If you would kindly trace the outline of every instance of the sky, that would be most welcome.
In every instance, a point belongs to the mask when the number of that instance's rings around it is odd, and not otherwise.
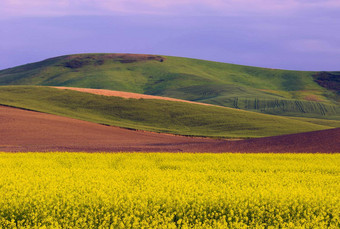
[[[141,53],[187,57],[245,65],[294,70],[329,71],[340,71],[340,0],[0,0],[0,70],[57,56],[78,53]]]

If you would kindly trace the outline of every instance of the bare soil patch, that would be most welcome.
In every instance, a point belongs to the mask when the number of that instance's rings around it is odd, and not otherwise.
[[[125,98],[142,99],[157,99],[171,101],[183,102],[208,106],[217,106],[215,105],[209,104],[196,102],[178,99],[166,97],[149,95],[142,94],[129,92],[118,91],[102,89],[92,89],[86,88],[66,87],[52,87],[54,88],[66,90],[71,90],[88,93],[107,96],[112,96]]]
[[[112,53],[114,54],[100,54],[96,55],[88,54],[89,55],[84,54],[72,55],[68,56],[67,59],[111,59],[116,60],[114,59],[125,60],[145,61],[147,60],[155,60],[160,61],[165,59],[166,58],[158,55],[140,54],[116,53]]]
[[[134,54],[99,54],[95,55],[87,54],[82,54],[78,55],[72,55],[65,57],[66,61],[62,65],[67,68],[74,69],[80,68],[85,66],[90,65],[96,66],[104,64],[107,61],[111,61],[118,62],[123,64],[127,64],[132,63],[144,61],[152,61],[163,62],[167,59],[166,58],[156,55]]]
[[[40,152],[57,151],[80,152],[216,152],[240,152],[244,153],[259,152],[275,152],[279,153],[290,152],[327,153],[340,152],[340,128],[335,129],[282,136],[244,140],[234,141],[178,136],[141,131],[134,131],[116,127],[112,127],[64,117],[14,108],[4,106],[0,106],[0,151],[5,152]]]

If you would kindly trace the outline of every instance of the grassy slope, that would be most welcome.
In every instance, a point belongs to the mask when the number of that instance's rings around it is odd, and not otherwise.
[[[55,58],[36,63],[0,71],[0,85],[42,85],[67,86],[108,89],[164,96],[202,102],[272,114],[335,119],[339,119],[339,107],[336,94],[314,83],[312,75],[316,72],[290,71],[260,68],[184,58],[172,57],[166,57],[163,62],[156,60],[136,60],[136,56],[116,56],[108,58],[108,55],[97,54],[95,55],[74,55]],[[309,101],[315,100],[323,102]]]
[[[125,99],[117,97],[110,97],[90,94],[67,90],[62,90],[45,87],[21,86],[2,86],[0,89],[0,104],[14,106],[54,114],[105,124],[129,128],[153,131],[186,135],[218,137],[261,137],[311,131],[332,128],[328,125],[320,125],[302,121],[281,117],[234,109],[200,105],[178,102],[174,102],[159,100],[149,100]]]
[[[319,119],[311,118],[295,117],[290,117],[288,118],[293,119],[306,122],[312,123],[316,124],[321,125],[332,127],[339,128],[340,126],[340,121],[338,120],[331,120]]]

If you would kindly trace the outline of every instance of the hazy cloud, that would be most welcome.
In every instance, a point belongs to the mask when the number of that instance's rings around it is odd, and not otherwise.
[[[299,52],[310,53],[329,53],[340,54],[340,48],[338,44],[331,44],[331,42],[323,40],[313,39],[304,39],[302,40],[296,40],[289,42],[287,47],[291,49]]]
[[[152,0],[0,0],[0,32],[1,36],[0,49],[0,69],[64,54],[91,52],[119,52],[159,54],[189,57],[265,67],[307,70],[339,70],[340,54],[340,0]]]
[[[9,17],[36,16],[52,16],[75,15],[109,15],[113,13],[120,14],[124,14],[128,13],[135,14],[159,14],[182,15],[236,15],[252,13],[258,14],[262,13],[271,14],[284,14],[302,10],[315,9],[333,9],[340,8],[340,0],[99,0],[31,0],[0,0],[0,17],[4,18]]]

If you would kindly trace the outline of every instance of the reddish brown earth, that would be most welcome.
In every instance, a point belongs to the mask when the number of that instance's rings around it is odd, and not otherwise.
[[[118,152],[122,151],[129,152],[139,151],[146,152],[254,152],[307,152],[312,153],[321,152],[325,153],[340,152],[340,128],[335,129],[290,135],[246,140],[234,141],[220,140],[204,138],[196,138],[129,130],[116,127],[111,127],[74,119],[14,108],[2,106],[0,106],[0,151],[7,152],[26,152],[30,151],[43,152],[49,151],[90,152]]]
[[[189,103],[202,105],[209,106],[218,106],[216,105],[208,104],[204,103],[196,102],[185,100],[178,99],[167,97],[142,94],[129,92],[118,91],[103,89],[94,89],[86,88],[66,87],[52,87],[54,88],[66,90],[71,90],[88,93],[93,94],[108,96],[112,96],[125,98],[142,99],[157,99],[162,100],[173,101]],[[229,109],[234,109],[232,108],[226,108]],[[223,106],[219,106],[217,107],[221,107]],[[222,107],[225,108],[227,107]]]

